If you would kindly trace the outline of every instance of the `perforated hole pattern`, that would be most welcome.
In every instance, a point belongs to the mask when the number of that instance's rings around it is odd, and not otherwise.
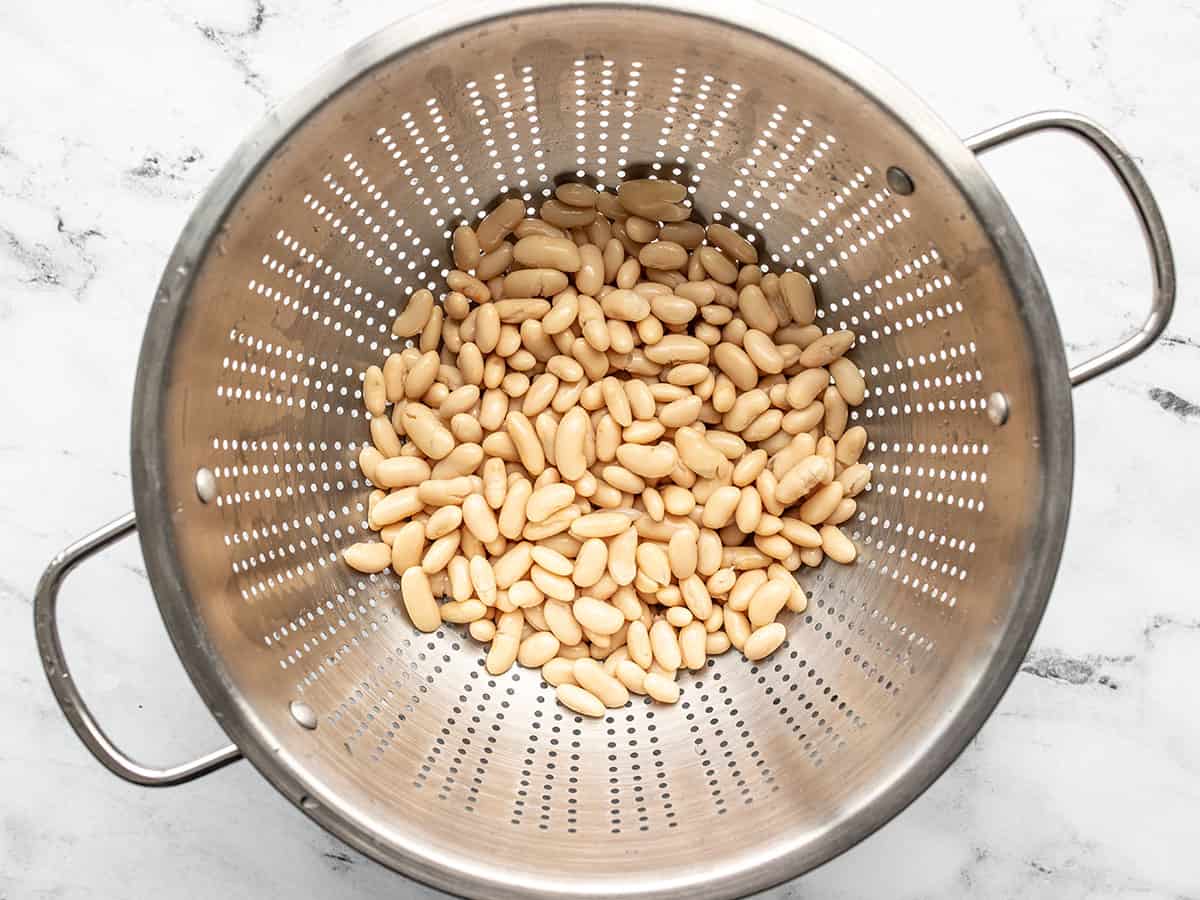
[[[761,837],[758,850],[830,824],[899,768],[921,729],[969,686],[964,644],[989,641],[1009,602],[1004,562],[1021,553],[1020,517],[1029,487],[1012,469],[1030,465],[1019,413],[1001,435],[983,413],[987,393],[1027,363],[1009,339],[1017,317],[1003,285],[963,251],[973,236],[954,230],[963,202],[892,120],[858,102],[833,74],[745,35],[738,54],[721,53],[727,34],[699,30],[686,45],[665,39],[673,20],[652,15],[631,31],[592,11],[499,32],[483,29],[399,57],[326,105],[265,168],[231,217],[221,253],[206,258],[192,299],[198,314],[179,338],[189,383],[186,451],[176,461],[180,483],[200,464],[213,470],[220,490],[203,515],[204,526],[181,539],[197,597],[197,610],[233,681],[319,795],[337,795],[359,825],[404,853],[453,854],[457,865],[567,879],[622,858],[618,879],[679,874],[699,852],[736,865],[755,849],[726,839],[741,828]],[[638,698],[598,722],[583,721],[556,704],[536,672],[517,669],[495,679],[482,668],[482,650],[460,630],[414,633],[399,605],[397,577],[352,574],[338,561],[339,548],[365,536],[365,485],[354,460],[368,430],[359,384],[364,367],[400,350],[389,325],[413,290],[440,287],[449,265],[448,238],[457,223],[476,221],[503,196],[522,196],[532,211],[559,181],[580,179],[609,188],[640,175],[682,180],[702,220],[724,222],[756,243],[770,268],[804,271],[816,285],[824,328],[854,328],[870,396],[850,416],[869,428],[874,480],[847,528],[862,551],[854,568],[825,567],[802,576],[810,608],[787,619],[789,639],[772,657],[753,666],[732,652],[681,678],[682,700],[669,709]],[[883,173],[899,159],[919,188],[903,199],[888,191]],[[286,717],[287,703],[299,697],[318,713],[318,729],[304,732]]]

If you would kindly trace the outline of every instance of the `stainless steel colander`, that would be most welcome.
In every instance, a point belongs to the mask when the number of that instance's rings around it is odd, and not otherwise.
[[[76,562],[135,527],[133,513],[72,546],[51,564],[37,594],[36,625],[47,674],[69,720],[91,751],[116,775],[148,786],[184,782],[244,755],[289,799],[336,835],[390,867],[450,891],[476,896],[723,897],[759,889],[817,866],[877,828],[922,792],[975,734],[1009,683],[1039,622],[1059,560],[1069,506],[1073,456],[1070,387],[1134,357],[1162,331],[1175,296],[1171,255],[1159,212],[1132,160],[1098,126],[1071,114],[1036,114],[964,142],[886,73],[812,26],[762,8],[748,22],[661,6],[534,6],[456,13],[443,10],[393,26],[347,52],[306,91],[275,112],[226,167],[187,225],[163,278],[144,338],[133,415],[133,470],[138,531],[160,611],[193,682],[235,745],[169,770],[144,767],[117,750],[88,712],[63,661],[54,618],[58,584]],[[479,647],[454,628],[421,636],[398,609],[398,579],[349,572],[337,551],[363,535],[367,491],[354,462],[366,434],[359,373],[397,348],[388,326],[410,292],[442,283],[451,229],[514,192],[536,203],[554,180],[583,178],[607,185],[650,174],[686,182],[698,216],[758,233],[772,265],[813,275],[826,327],[855,329],[870,396],[853,416],[870,430],[874,481],[849,529],[862,550],[858,564],[803,573],[810,609],[790,618],[788,643],[758,666],[728,653],[682,679],[682,702],[671,708],[637,700],[596,723],[571,716],[528,669],[490,678]],[[1147,235],[1155,282],[1150,316],[1135,337],[1069,372],[1049,297],[1022,233],[974,155],[1030,131],[1068,129],[1098,148],[1131,198]]]

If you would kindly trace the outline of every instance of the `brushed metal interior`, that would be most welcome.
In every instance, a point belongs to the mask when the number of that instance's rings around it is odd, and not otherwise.
[[[890,76],[814,27],[765,9],[749,28],[667,8],[527,8],[495,20],[451,11],[396,25],[352,50],[254,134],[203,200],[169,263],[143,345],[135,404],[134,480],[142,549],[165,621],[195,685],[242,753],[307,814],[375,859],[448,890],[478,896],[727,896],[767,886],[821,863],[885,822],[928,786],[976,732],[1009,682],[1040,618],[1062,547],[1072,478],[1072,423],[1067,371],[1057,326],[1034,260],[1007,208],[966,146]],[[397,607],[398,578],[354,574],[338,562],[338,548],[363,536],[367,492],[354,461],[367,432],[359,391],[361,370],[396,348],[388,326],[412,290],[440,285],[450,230],[513,191],[537,202],[554,180],[581,177],[608,185],[648,172],[685,181],[698,215],[758,233],[770,264],[813,273],[826,327],[855,329],[870,396],[852,416],[869,429],[874,481],[849,529],[862,550],[858,564],[803,573],[810,610],[790,617],[788,643],[758,666],[731,652],[682,680],[682,702],[671,708],[636,701],[595,723],[572,716],[530,670],[489,677],[480,647],[453,626],[428,636],[415,633]],[[1009,398],[1008,422],[995,426],[984,408],[993,391]],[[201,503],[194,482],[201,467],[216,475],[216,499]],[[892,194],[885,175],[895,165],[912,179],[912,194]],[[297,724],[293,700],[316,713],[315,730]]]

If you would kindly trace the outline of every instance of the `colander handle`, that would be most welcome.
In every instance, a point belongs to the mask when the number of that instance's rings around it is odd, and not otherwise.
[[[1071,384],[1077,386],[1134,358],[1150,346],[1164,330],[1173,310],[1176,288],[1173,255],[1161,212],[1143,175],[1129,154],[1108,131],[1088,117],[1073,112],[1052,110],[1033,113],[1002,124],[969,138],[966,142],[968,147],[978,154],[1023,136],[1045,130],[1064,130],[1081,138],[1100,154],[1120,183],[1137,214],[1152,261],[1153,287],[1150,312],[1137,332],[1112,348],[1070,369],[1069,373]]]
[[[61,584],[74,567],[96,552],[132,533],[136,526],[135,514],[131,512],[95,531],[69,546],[53,559],[39,581],[34,601],[35,631],[43,666],[51,687],[64,714],[79,737],[99,762],[116,775],[127,781],[146,786],[170,786],[192,780],[239,759],[242,755],[236,746],[230,745],[186,763],[162,769],[141,765],[116,747],[101,728],[86,705],[72,677],[62,651],[57,620],[57,605]]]

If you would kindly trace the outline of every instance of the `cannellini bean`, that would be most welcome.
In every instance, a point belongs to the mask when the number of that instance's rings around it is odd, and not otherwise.
[[[616,457],[620,464],[630,471],[646,479],[662,478],[669,474],[675,466],[678,457],[673,445],[662,443],[652,446],[624,443],[617,448]]]
[[[822,402],[825,411],[824,422],[825,434],[836,441],[843,436],[848,420],[848,406],[836,387],[831,386],[825,390],[822,396]]]
[[[865,446],[867,439],[867,431],[861,426],[853,426],[845,431],[842,436],[837,442],[836,449],[836,458],[838,462],[848,467],[857,463]]]
[[[826,556],[839,563],[846,564],[853,562],[857,554],[855,546],[836,525],[825,525],[820,529],[821,541],[821,548]]]
[[[456,555],[450,562],[447,568],[447,573],[450,583],[450,592],[454,600],[460,602],[473,597],[474,589],[470,576],[468,559],[462,555]]]
[[[592,208],[574,206],[563,202],[556,197],[545,201],[538,212],[543,220],[563,229],[576,228],[581,228],[591,223],[595,216]]]
[[[803,548],[820,547],[820,536],[816,529],[811,525],[792,517],[785,517],[781,520],[782,524],[781,532],[782,536],[795,546]]]
[[[665,617],[669,624],[677,628],[681,628],[695,620],[690,610],[686,606],[668,607]]]
[[[811,325],[815,318],[816,312],[815,301],[811,284],[803,275],[795,272],[785,272],[779,278],[779,287],[781,295],[794,323],[803,326]]]
[[[857,506],[856,501],[850,498],[843,498],[834,512],[826,520],[826,524],[833,525],[838,525],[847,521],[854,515],[857,510]]]
[[[549,629],[563,646],[572,646],[579,643],[582,639],[582,628],[574,616],[571,605],[549,597],[543,606],[543,612]]]
[[[857,366],[851,361],[843,356],[831,362],[828,368],[836,383],[837,390],[847,404],[856,407],[862,404],[865,398],[865,381]]]
[[[650,314],[650,302],[634,291],[618,289],[605,295],[601,301],[601,307],[605,315],[615,319],[631,322],[638,322]]]
[[[442,605],[439,611],[442,621],[454,624],[468,624],[483,619],[488,609],[483,602],[473,597],[462,601],[453,601]]]
[[[653,660],[652,646],[647,627],[643,621],[636,620],[627,625],[626,640],[631,660],[644,669],[648,669]]]
[[[600,663],[590,658],[582,658],[575,661],[573,675],[578,685],[601,700],[607,708],[619,708],[625,706],[629,699],[628,689],[615,677],[606,672]]]
[[[539,545],[532,548],[531,554],[534,562],[546,570],[560,576],[571,576],[573,569],[573,565],[571,561],[557,551],[551,548]]]
[[[522,541],[512,547],[492,563],[492,571],[496,581],[496,587],[501,590],[507,590],[528,574],[529,569],[533,564],[533,545],[526,541]]]
[[[638,545],[636,551],[636,557],[638,569],[646,574],[654,581],[661,585],[669,584],[671,577],[671,569],[667,552],[661,545],[656,543],[647,542]]]
[[[663,337],[645,350],[646,356],[651,362],[662,364],[669,363],[673,364],[693,362],[707,364],[710,354],[709,346],[697,338],[686,335],[672,334]]]
[[[727,634],[723,631],[706,634],[705,645],[705,651],[708,656],[715,656],[720,655],[728,651],[731,646],[731,642]]]
[[[700,477],[713,478],[726,462],[724,455],[708,441],[702,433],[688,426],[681,426],[676,429],[675,446],[681,461]]]
[[[852,346],[856,338],[854,331],[842,330],[825,335],[815,340],[805,348],[800,357],[800,363],[807,367],[827,366],[840,357]]]
[[[398,527],[392,539],[391,556],[391,566],[398,575],[408,568],[419,565],[425,553],[425,524],[419,521],[410,521]]]
[[[541,674],[544,681],[553,686],[564,684],[576,684],[573,673],[574,661],[560,655],[544,663],[541,669]]]
[[[373,365],[368,367],[364,375],[363,392],[364,404],[372,416],[382,416],[385,412],[388,400],[383,370],[377,366]]]
[[[680,649],[683,666],[689,669],[697,670],[703,667],[706,659],[706,645],[707,633],[702,622],[698,621],[693,621],[680,629],[678,641]]]
[[[644,682],[647,672],[629,658],[619,659],[616,664],[613,673],[629,692],[637,694],[645,694]]]
[[[870,481],[871,471],[869,467],[861,463],[857,463],[848,467],[838,476],[838,480],[842,483],[845,489],[845,497],[855,497],[863,490]]]
[[[589,588],[596,584],[604,574],[607,569],[608,559],[608,544],[600,538],[589,538],[583,542],[574,563],[572,577],[575,584],[583,588]]]
[[[486,305],[480,309],[488,308],[494,310],[496,316],[502,324],[513,325],[522,323],[528,320],[539,320],[551,309],[548,301],[535,298],[514,298],[498,300],[491,304]],[[498,336],[496,346],[497,352],[501,352],[500,339]],[[503,356],[512,354],[499,353]]]
[[[779,326],[779,321],[760,287],[756,284],[751,283],[744,286],[739,291],[738,308],[742,317],[741,321],[751,330],[755,330],[767,336],[775,333]]]
[[[658,620],[651,626],[649,634],[654,658],[664,668],[674,670],[680,667],[682,659],[675,630],[664,620]]]
[[[494,250],[507,235],[511,233],[518,223],[525,217],[525,204],[520,198],[511,198],[503,202],[484,218],[476,229],[477,240],[481,250],[488,252]]]
[[[844,487],[840,482],[835,480],[815,491],[799,508],[799,515],[802,521],[810,525],[818,525],[827,520],[834,512],[840,504],[844,493]]]
[[[518,652],[517,661],[520,665],[530,668],[538,668],[549,662],[556,657],[560,647],[559,640],[550,632],[540,632],[521,641]]]
[[[439,538],[431,543],[421,561],[421,567],[429,576],[443,571],[460,548],[462,536],[461,530],[456,530]]]
[[[384,416],[372,418],[369,426],[372,442],[379,453],[386,458],[396,457],[401,453],[402,447],[394,425]]]
[[[742,439],[772,449],[774,445],[772,439],[778,434],[785,416],[777,409],[769,409],[742,430]],[[786,441],[787,435],[782,433],[781,439]]]
[[[581,516],[572,522],[570,528],[571,534],[581,539],[611,537],[621,533],[632,526],[630,517],[620,512],[597,512]]]
[[[542,522],[574,502],[576,498],[576,491],[571,485],[558,483],[546,485],[533,491],[526,504],[526,517],[529,522],[537,523]]]
[[[414,626],[419,630],[426,633],[434,631],[440,626],[442,620],[439,608],[434,598],[428,576],[420,567],[413,566],[405,570],[401,576],[401,592],[405,609]]]
[[[737,279],[737,266],[716,248],[703,246],[696,251],[700,264],[708,275],[717,282],[723,284],[733,284]]]
[[[758,380],[758,371],[751,359],[743,349],[735,344],[727,342],[720,342],[713,352],[713,359],[717,365],[729,378],[739,390],[746,391],[753,389],[756,385]]]
[[[474,269],[479,257],[480,251],[479,243],[474,230],[468,225],[462,225],[455,229],[452,236],[453,257],[456,267],[463,270],[470,270]]]
[[[757,368],[765,374],[777,374],[783,371],[785,364],[785,359],[769,335],[751,327],[743,337],[743,347],[746,353]]]
[[[556,688],[555,694],[558,701],[571,710],[582,715],[601,719],[605,714],[605,706],[602,700],[576,684],[562,681]]]
[[[739,575],[726,600],[724,610],[734,610],[744,613],[747,609],[756,591],[766,583],[767,575],[763,569],[750,569]]]
[[[672,704],[678,701],[680,694],[680,688],[673,680],[660,673],[651,671],[643,679],[642,686],[645,693],[653,699],[661,703]]]
[[[428,322],[434,306],[434,298],[430,291],[421,288],[409,297],[404,309],[394,320],[391,331],[394,336],[402,338],[412,337],[420,333]]]
[[[608,572],[619,585],[627,585],[632,583],[637,573],[636,552],[638,544],[638,534],[635,528],[629,528],[613,538],[608,542]]]
[[[745,265],[755,265],[758,261],[758,255],[753,246],[745,238],[723,225],[716,223],[708,225],[706,235],[709,240],[729,257]]]
[[[595,208],[598,199],[597,190],[581,183],[564,183],[555,189],[555,198],[562,203],[570,206],[590,209]]]
[[[794,466],[781,478],[775,491],[775,499],[788,506],[807,494],[832,474],[828,463],[823,457],[813,455],[802,460]]]
[[[425,537],[430,540],[435,540],[458,529],[462,522],[462,508],[455,506],[446,506],[438,509],[430,516],[425,525]]]
[[[418,488],[411,487],[394,490],[368,510],[368,523],[374,529],[379,529],[385,526],[398,522],[419,512],[423,505]]]
[[[780,646],[786,637],[786,629],[781,623],[773,622],[756,629],[746,638],[742,650],[745,656],[751,661],[758,661],[770,655]]]
[[[809,369],[794,376],[789,380],[786,395],[787,402],[793,409],[800,410],[807,408],[820,396],[829,385],[830,375],[827,369],[818,367]]]
[[[493,622],[486,619],[471,621],[468,630],[473,639],[482,643],[488,643],[495,637],[495,626]]]
[[[625,623],[625,617],[617,608],[601,600],[584,595],[577,598],[572,605],[572,612],[577,622],[584,628],[595,633],[605,635],[615,634]]]
[[[757,628],[773,621],[786,604],[791,593],[793,585],[779,578],[766,580],[755,592],[751,598],[746,612],[752,627]]]
[[[588,644],[582,642],[573,646],[565,646],[560,649],[560,657],[565,658],[572,661],[591,654]]]
[[[570,579],[564,576],[555,574],[535,564],[530,568],[530,576],[533,584],[547,596],[566,603],[572,602],[575,598],[577,593],[576,587]]]
[[[398,456],[387,459],[380,459],[374,466],[374,472],[368,476],[376,484],[384,488],[403,488],[417,486],[431,477],[431,468],[425,460],[413,457]],[[360,468],[363,461],[360,455]]]
[[[367,573],[376,573],[384,571],[391,565],[392,553],[392,548],[385,543],[377,541],[355,543],[343,549],[342,554],[343,559],[349,566],[357,571]]]
[[[388,458],[371,444],[365,444],[360,452],[358,459],[359,468],[370,483],[383,487],[391,486],[380,482],[378,478],[378,466]]]
[[[751,632],[749,621],[743,612],[726,608],[724,618],[724,629],[733,646],[741,652]]]
[[[543,235],[532,235],[522,238],[516,243],[513,253],[516,261],[526,266],[552,269],[573,273],[579,270],[581,263],[579,249],[570,239]]]

